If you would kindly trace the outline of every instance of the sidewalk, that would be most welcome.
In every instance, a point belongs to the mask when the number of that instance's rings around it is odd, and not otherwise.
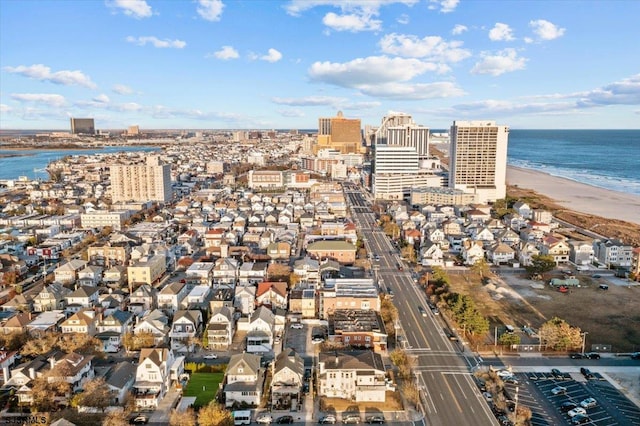
[[[157,409],[153,412],[149,420],[149,425],[167,425],[169,422],[169,417],[171,413],[171,409],[175,407],[182,394],[181,392],[174,388],[171,388],[160,402]]]

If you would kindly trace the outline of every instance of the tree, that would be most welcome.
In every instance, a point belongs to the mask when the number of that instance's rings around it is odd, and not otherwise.
[[[127,416],[129,415],[125,412],[121,411],[110,411],[105,417],[102,423],[103,426],[128,426],[129,424]]]
[[[24,346],[28,339],[28,335],[24,332],[18,332],[13,332],[9,334],[0,337],[0,341],[3,347],[10,351],[14,351],[19,350]]]
[[[283,281],[288,282],[291,274],[291,270],[289,266],[278,263],[271,263],[267,269],[267,276],[270,281]]]
[[[415,406],[417,406],[420,400],[419,389],[414,381],[404,381],[401,387],[401,393],[404,398]]]
[[[51,371],[49,373],[34,379],[32,383],[32,407],[41,412],[52,412],[58,405],[58,400],[67,397],[70,392],[71,388],[69,383],[59,378],[59,375],[54,372],[55,368]]]
[[[413,245],[407,245],[401,249],[401,256],[409,260],[410,262],[415,263],[416,261],[416,251]]]
[[[399,226],[395,223],[391,222],[386,222],[383,227],[383,232],[388,236],[392,238],[398,238],[400,234],[400,230]]]
[[[478,260],[471,266],[471,270],[476,273],[480,276],[481,281],[484,281],[485,276],[490,272],[490,267],[488,263],[485,258],[482,258]]]
[[[400,349],[395,349],[390,355],[391,360],[398,368],[398,373],[401,378],[408,379],[411,377],[411,371],[415,363],[414,358],[407,356],[406,352]]]
[[[112,394],[109,388],[106,384],[104,378],[100,377],[89,381],[84,384],[84,389],[82,393],[78,394],[75,400],[78,406],[84,406],[98,409],[102,412],[104,412],[106,408],[110,406],[112,401]]]
[[[147,331],[142,331],[137,333],[126,333],[123,338],[123,344],[127,351],[136,351],[142,348],[155,347],[155,337],[151,332]]]
[[[197,417],[195,411],[191,407],[183,411],[179,411],[175,409],[172,410],[169,419],[169,426],[196,426],[197,422]]]
[[[198,424],[201,426],[232,426],[234,422],[231,413],[223,408],[225,407],[212,400],[208,405],[200,409],[198,416]]]
[[[100,349],[102,345],[100,340],[88,334],[78,333],[65,333],[58,336],[56,343],[56,347],[63,351],[68,353],[73,352],[86,355],[93,355],[102,357],[103,353]]]
[[[389,299],[383,298],[381,302],[381,306],[380,313],[388,335],[388,338],[393,338],[395,335],[395,326],[398,316],[397,308],[393,304]]]
[[[542,275],[554,269],[556,265],[554,258],[550,255],[532,255],[531,265],[526,266],[525,268],[528,274],[532,275],[530,276]]]
[[[540,327],[539,334],[541,343],[554,350],[568,350],[580,348],[582,343],[581,328],[571,326],[564,320],[554,316],[552,319],[546,322]]]
[[[498,338],[498,343],[502,345],[509,345],[507,346],[515,345],[519,345],[521,342],[521,337],[517,334],[513,333],[504,333]]]
[[[21,351],[21,354],[27,356],[35,356],[44,354],[49,352],[55,345],[58,339],[58,335],[55,333],[44,333],[32,339],[27,341]]]

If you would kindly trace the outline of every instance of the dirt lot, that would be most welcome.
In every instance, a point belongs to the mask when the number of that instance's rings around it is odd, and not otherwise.
[[[610,283],[609,290],[600,290],[597,285],[608,282],[604,279],[581,278],[582,286],[564,294],[540,281],[532,281],[518,275],[505,273],[500,276],[493,276],[485,286],[481,284],[477,275],[470,273],[466,275],[450,274],[452,290],[471,295],[485,315],[490,318],[492,329],[494,325],[509,324],[517,326],[529,325],[535,329],[547,320],[555,316],[564,319],[570,324],[588,332],[586,350],[590,350],[591,344],[612,344],[612,352],[628,352],[640,350],[640,285],[630,286]]]

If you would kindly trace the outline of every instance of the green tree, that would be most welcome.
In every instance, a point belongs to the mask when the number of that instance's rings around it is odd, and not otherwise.
[[[484,279],[488,274],[490,271],[490,266],[486,259],[484,258],[480,258],[482,259],[478,259],[471,267],[471,270],[475,273],[477,273],[482,281],[484,281]]]
[[[519,345],[521,342],[521,338],[518,334],[512,333],[504,333],[499,337],[498,342],[499,344],[508,346],[515,345]]]
[[[533,255],[532,258],[531,265],[526,266],[525,268],[528,274],[532,276],[541,275],[554,269],[556,265],[555,261],[553,256],[547,255]]]

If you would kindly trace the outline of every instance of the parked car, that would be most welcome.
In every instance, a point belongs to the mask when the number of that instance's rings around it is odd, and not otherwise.
[[[575,425],[585,424],[590,422],[592,420],[586,415],[578,414],[571,419],[571,423]]]
[[[564,379],[564,374],[559,370],[555,368],[554,367],[551,371],[551,372],[555,377],[557,379]]]
[[[597,406],[597,401],[595,398],[589,397],[580,402],[580,406],[585,409],[587,409],[592,408]]]
[[[290,327],[293,329],[303,329],[303,325],[302,323],[294,322],[296,323],[292,323]]]
[[[149,419],[145,416],[144,415],[141,415],[137,416],[130,421],[131,424],[135,424],[137,425],[142,424],[146,424],[147,423]]]
[[[206,354],[204,357],[204,359],[217,359],[217,354]]]
[[[586,411],[584,408],[580,407],[577,407],[573,409],[567,412],[567,413],[569,417],[573,417],[580,414],[581,415],[586,415]]]
[[[581,367],[580,371],[583,376],[588,379],[592,378],[594,377],[590,370],[588,368],[582,367]]]
[[[584,354],[580,353],[572,353],[569,355],[571,359],[580,359],[584,358]]]
[[[383,424],[385,423],[385,419],[384,418],[382,415],[375,415],[366,418],[366,423],[371,424]]]
[[[557,386],[551,390],[551,393],[554,395],[558,395],[565,394],[567,390],[565,387],[561,386]]]
[[[289,415],[285,415],[285,416],[278,417],[275,422],[275,423],[280,424],[290,424],[294,423],[294,419],[293,417]]]
[[[259,424],[270,424],[273,422],[273,418],[270,414],[266,413],[262,413],[257,416],[255,421]]]
[[[346,415],[348,416],[344,416],[342,422],[344,424],[358,424],[360,421],[360,416],[358,415]]]
[[[333,415],[327,415],[320,418],[319,423],[320,424],[335,424],[336,422],[336,417]]]
[[[640,360],[640,352],[635,352],[630,355],[631,359],[638,360]]]
[[[505,369],[497,371],[497,374],[499,377],[504,379],[513,376],[513,373],[510,371]]]
[[[518,385],[519,383],[519,382],[515,376],[508,376],[510,377],[506,377],[503,381],[506,383],[509,383],[514,385]]]
[[[567,402],[563,402],[560,406],[560,410],[563,412],[567,412],[574,409],[578,407],[578,406],[579,405],[574,402],[570,401],[565,401]]]
[[[595,352],[584,353],[585,358],[589,359],[593,359],[598,360],[601,358],[600,354]]]

